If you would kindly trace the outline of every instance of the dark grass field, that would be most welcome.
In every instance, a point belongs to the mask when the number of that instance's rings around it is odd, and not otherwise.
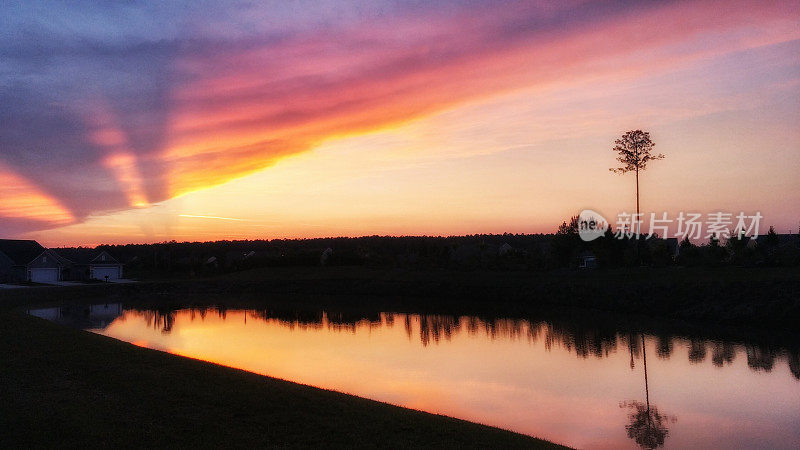
[[[354,447],[488,447],[557,448],[552,443],[498,429],[266,377],[226,367],[146,349],[87,332],[66,328],[4,308],[0,313],[0,448],[53,447]]]

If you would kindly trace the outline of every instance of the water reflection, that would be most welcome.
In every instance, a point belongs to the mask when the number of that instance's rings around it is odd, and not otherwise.
[[[423,346],[451,340],[454,335],[463,332],[471,336],[484,336],[492,340],[524,340],[530,343],[543,342],[544,348],[551,350],[554,346],[573,353],[580,358],[601,358],[617,351],[619,346],[624,346],[629,353],[631,370],[642,356],[643,349],[637,333],[619,333],[612,328],[590,327],[572,322],[537,321],[533,319],[483,318],[471,316],[372,313],[368,314],[287,309],[246,310],[245,317],[265,321],[276,321],[282,326],[292,329],[325,329],[333,331],[355,333],[359,327],[392,327],[399,318],[409,338],[417,337]],[[88,329],[103,329],[124,313],[122,303],[93,305],[75,305],[27,310],[30,314],[73,327]],[[747,358],[747,364],[752,370],[770,372],[779,358],[785,358],[793,378],[800,380],[800,349],[777,349],[770,346],[744,343],[743,347]],[[178,312],[188,312],[190,320],[203,319],[210,313],[225,320],[227,311],[223,306],[210,308],[135,310],[150,328],[167,335],[172,331]],[[689,338],[688,362],[698,364],[705,361],[711,348],[711,360],[714,366],[721,367],[732,363],[736,356],[736,346],[732,343]],[[673,355],[674,341],[682,337],[662,334],[654,337],[656,354],[660,359],[668,359]]]
[[[101,329],[105,328],[115,320],[123,315],[123,306],[119,303],[109,303],[107,304],[79,305],[74,305],[34,309],[28,309],[28,314],[56,322],[69,327],[85,329]]]
[[[359,327],[392,327],[397,319],[401,320],[408,338],[416,337],[423,346],[451,340],[454,335],[462,332],[472,336],[484,336],[492,340],[522,340],[532,343],[543,342],[544,348],[551,350],[554,346],[573,353],[580,358],[602,358],[617,351],[619,346],[624,346],[629,353],[631,370],[635,365],[635,361],[643,358],[642,337],[633,333],[621,334],[611,329],[585,327],[572,323],[500,318],[483,319],[473,316],[430,315],[373,313],[369,315],[337,312],[269,309],[265,310],[247,310],[246,317],[264,321],[275,321],[289,329],[325,329],[333,331],[355,333]],[[766,345],[743,344],[749,366],[752,370],[770,372],[779,358],[785,358],[793,378],[800,380],[800,350],[776,349]],[[83,308],[31,310],[31,314],[54,320],[52,311],[60,311],[60,322],[70,325],[89,323],[83,321],[92,319],[92,311],[98,311],[94,326],[83,326],[83,328],[99,328],[121,315],[121,305],[114,304],[116,316],[103,313],[108,306],[95,305]],[[707,359],[709,347],[713,365],[719,367],[731,364],[736,356],[736,346],[732,343],[689,338],[688,362],[698,365]],[[142,310],[137,313],[145,320],[148,326],[165,334],[170,334],[179,310]],[[673,355],[674,341],[682,338],[669,335],[654,336],[657,357],[668,360]],[[203,319],[210,313],[225,320],[227,308],[187,308],[190,320]]]
[[[643,449],[653,449],[664,446],[666,438],[669,433],[668,424],[677,422],[677,417],[660,413],[657,407],[650,403],[649,385],[647,367],[645,335],[641,335],[642,354],[645,392],[645,403],[638,401],[625,401],[620,403],[620,407],[632,410],[628,415],[629,422],[625,426],[628,437],[632,439]],[[636,366],[631,358],[631,370]],[[692,352],[690,349],[690,361]]]
[[[677,422],[677,417],[659,413],[657,407],[637,401],[631,401],[629,402],[622,402],[619,406],[632,409],[628,416],[630,422],[625,427],[628,437],[632,439],[643,449],[653,449],[664,446],[666,438],[669,432],[667,425],[670,422]]]
[[[673,334],[663,329],[644,332],[595,321],[463,316],[440,314],[409,314],[288,308],[228,309],[224,308],[154,309],[125,308],[116,304],[30,310],[33,314],[142,345],[308,384],[524,432],[578,447],[755,447],[794,448],[800,440],[800,355],[796,348],[749,340],[732,341]]]

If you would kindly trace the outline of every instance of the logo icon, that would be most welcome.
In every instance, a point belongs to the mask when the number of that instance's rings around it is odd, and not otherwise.
[[[609,223],[601,214],[595,211],[586,209],[579,214],[578,225],[578,232],[581,239],[588,242],[603,236],[609,228]]]

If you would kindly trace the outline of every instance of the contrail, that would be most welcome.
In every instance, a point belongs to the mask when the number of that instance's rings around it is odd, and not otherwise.
[[[236,218],[220,217],[216,216],[200,215],[180,214],[179,217],[195,218],[214,219],[220,220],[241,221],[246,221],[246,219]]]

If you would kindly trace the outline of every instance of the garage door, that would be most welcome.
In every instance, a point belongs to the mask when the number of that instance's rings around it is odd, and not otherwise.
[[[50,283],[58,281],[58,268],[32,268],[31,271],[31,281],[41,283]]]
[[[95,267],[93,271],[93,275],[95,279],[101,280],[105,280],[107,275],[110,280],[119,278],[119,271],[117,267]]]

